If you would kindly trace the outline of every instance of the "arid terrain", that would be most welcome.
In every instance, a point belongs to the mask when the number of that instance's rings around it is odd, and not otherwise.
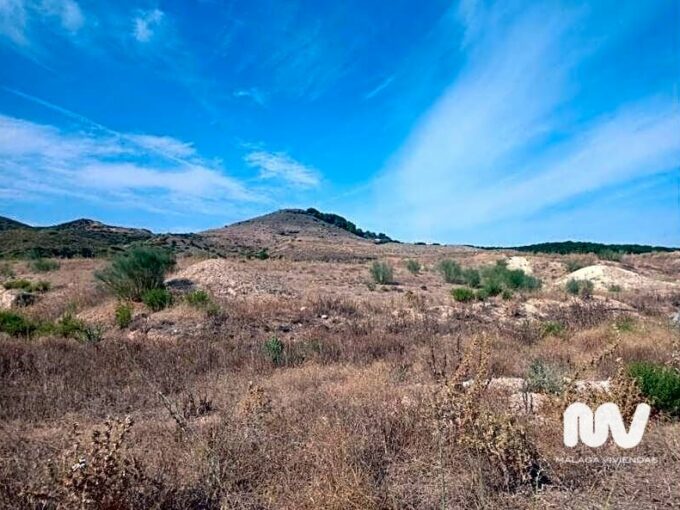
[[[285,211],[193,236],[167,236],[150,244],[177,247],[177,266],[165,276],[172,300],[157,310],[133,299],[129,321],[121,320],[121,301],[94,277],[110,264],[110,257],[56,259],[50,268],[24,258],[0,260],[1,281],[49,282],[21,303],[21,289],[0,289],[0,311],[12,311],[38,327],[0,334],[0,506],[4,508],[330,509],[585,508],[678,508],[680,499],[680,423],[676,414],[655,406],[641,445],[626,451],[609,441],[601,448],[563,446],[562,412],[570,402],[617,402],[628,420],[637,403],[650,400],[627,368],[637,361],[680,370],[680,252],[623,255],[607,261],[593,254],[543,254],[453,246],[374,242],[300,212]],[[443,260],[463,270],[481,269],[482,282],[463,284],[445,276]],[[493,290],[484,282],[494,270],[528,282]],[[14,230],[14,240],[48,235]],[[376,264],[393,272],[381,281]]]

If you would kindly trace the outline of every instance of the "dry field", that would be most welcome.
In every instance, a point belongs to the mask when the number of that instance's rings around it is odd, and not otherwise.
[[[654,414],[640,447],[625,452],[611,443],[597,450],[562,445],[562,412],[568,400],[617,401],[627,410],[640,398],[621,368],[631,361],[646,360],[671,364],[678,353],[678,334],[668,317],[680,307],[679,254],[628,256],[617,263],[579,257],[600,278],[592,296],[574,297],[563,291],[569,256],[534,256],[449,247],[339,242],[338,256],[333,256],[333,239],[296,238],[283,231],[284,241],[270,248],[272,258],[181,259],[168,284],[177,295],[173,306],[155,313],[136,303],[132,323],[121,330],[114,321],[117,300],[98,287],[92,273],[107,261],[67,260],[54,272],[35,274],[23,261],[12,264],[18,277],[49,280],[53,288],[21,312],[33,318],[55,320],[68,311],[102,331],[96,343],[51,336],[27,339],[0,334],[0,507],[5,508],[329,509],[584,508],[671,508],[680,506],[680,423]],[[542,289],[467,303],[455,301],[435,265],[448,256],[466,267],[480,267],[502,258],[542,279]],[[372,259],[387,260],[395,270],[394,284],[373,284],[369,271]],[[181,300],[186,288],[205,289],[216,306],[198,308]],[[646,461],[614,465],[602,459],[625,456]],[[411,258],[423,264],[420,274],[411,274],[404,265]],[[536,385],[537,366],[548,382]],[[564,384],[561,392],[551,393],[549,384]],[[597,381],[590,390],[583,381]]]

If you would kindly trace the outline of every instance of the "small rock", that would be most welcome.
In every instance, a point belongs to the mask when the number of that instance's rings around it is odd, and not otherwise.
[[[12,289],[10,290],[5,290],[0,292],[0,309],[5,309],[28,306],[34,304],[38,297],[35,294],[19,290]]]
[[[319,317],[323,320],[324,320],[328,319],[328,315],[324,314]]]
[[[672,325],[676,327],[680,327],[680,311],[673,313],[672,315],[671,313],[670,320]]]

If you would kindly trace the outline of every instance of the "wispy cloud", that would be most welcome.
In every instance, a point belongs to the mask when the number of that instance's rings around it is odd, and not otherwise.
[[[391,75],[378,84],[378,85],[367,93],[364,97],[364,99],[369,100],[381,93],[385,89],[391,85],[395,78],[395,76]]]
[[[150,41],[162,23],[164,18],[164,12],[157,8],[146,11],[140,11],[133,19],[133,35],[136,40],[141,43],[145,43]]]
[[[378,215],[387,222],[399,217],[399,227],[405,236],[450,237],[452,232],[529,216],[551,206],[643,176],[669,170],[680,159],[680,118],[678,110],[669,98],[644,98],[626,103],[615,111],[576,122],[568,108],[575,89],[571,78],[576,75],[582,60],[595,48],[574,38],[574,28],[579,26],[583,12],[535,7],[518,11],[464,1],[459,11],[464,36],[459,43],[466,53],[467,63],[452,84],[419,122],[402,148],[378,181]]]
[[[234,91],[233,95],[237,98],[245,98],[249,99],[257,104],[261,106],[266,106],[267,101],[267,97],[266,93],[255,87],[245,89],[241,89]]]
[[[74,0],[0,0],[0,36],[3,37],[13,45],[26,50],[38,42],[32,38],[41,34],[34,34],[34,29],[42,29],[46,28],[52,31],[62,31],[73,34],[79,31],[85,24],[85,17],[78,3]]]
[[[261,179],[276,179],[297,188],[310,188],[317,187],[320,183],[320,178],[318,172],[314,169],[304,165],[284,153],[274,153],[263,151],[255,151],[246,155],[245,160],[249,166],[259,169],[259,174]]]
[[[85,200],[131,203],[145,210],[183,212],[190,203],[192,210],[219,215],[220,207],[226,202],[255,202],[263,200],[237,180],[226,175],[224,170],[199,158],[190,144],[168,137],[120,133],[98,130],[66,132],[53,126],[39,124],[7,116],[0,116],[0,171],[13,188],[25,195],[77,196]]]

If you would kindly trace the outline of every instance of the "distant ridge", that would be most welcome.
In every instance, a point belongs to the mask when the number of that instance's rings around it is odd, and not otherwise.
[[[0,231],[15,229],[20,228],[32,228],[28,225],[12,219],[6,217],[0,216]]]
[[[610,244],[590,242],[572,241],[563,241],[559,242],[550,242],[511,247],[478,247],[483,249],[498,250],[502,249],[509,250],[514,250],[524,252],[566,254],[582,254],[593,253],[597,255],[626,254],[639,254],[655,252],[668,252],[679,251],[680,248],[667,247],[661,246],[634,244]]]
[[[74,257],[92,257],[105,255],[113,251],[120,250],[131,243],[148,240],[154,237],[153,233],[148,230],[113,226],[107,225],[97,221],[88,219],[80,219],[54,226],[36,227],[17,222],[8,218],[0,217],[0,257],[24,257],[28,256],[69,258]]]

